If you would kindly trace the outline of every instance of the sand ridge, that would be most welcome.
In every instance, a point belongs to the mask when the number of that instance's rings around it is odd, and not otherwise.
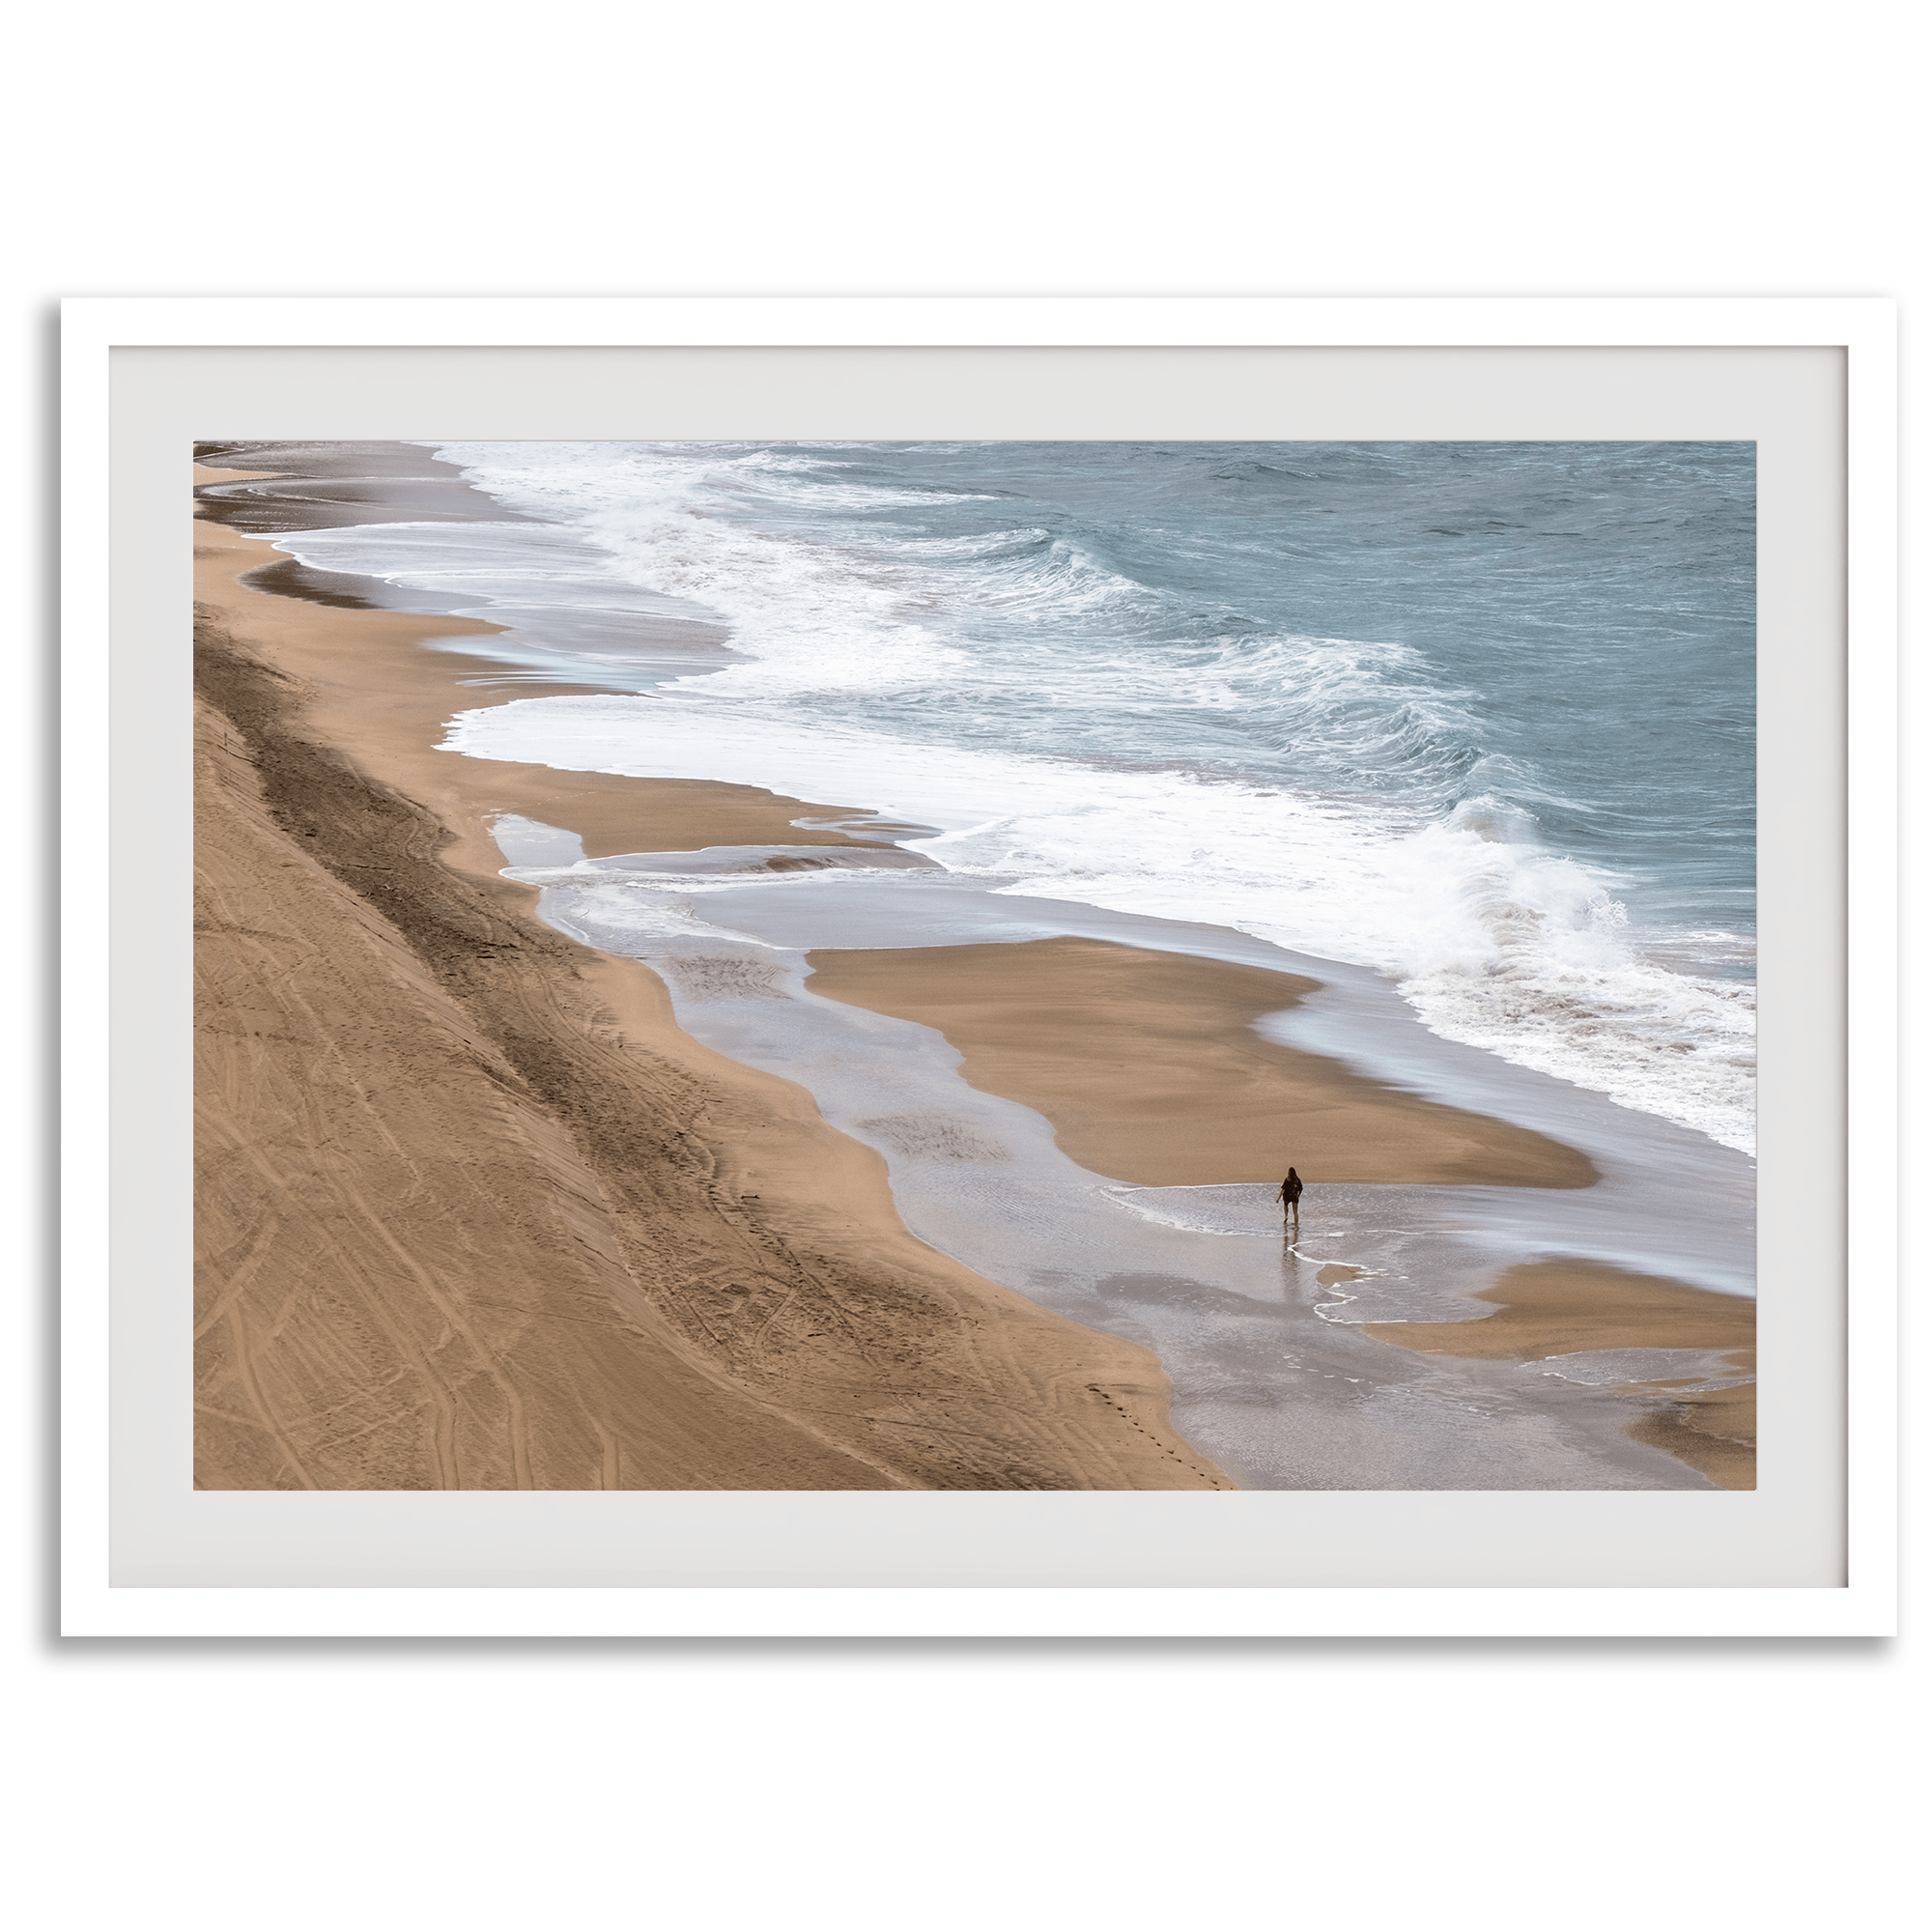
[[[1598,1177],[1584,1154],[1526,1128],[1403,1093],[1355,1072],[1338,1061],[1277,1044],[1254,1031],[1254,1020],[1291,1008],[1319,982],[1288,972],[1070,936],[1010,943],[890,950],[817,950],[809,954],[810,992],[935,1028],[963,1056],[962,1075],[971,1085],[1029,1106],[1051,1122],[1059,1145],[1079,1165],[1121,1181],[1151,1186],[1279,1181],[1292,1164],[1305,1180],[1586,1186]]]

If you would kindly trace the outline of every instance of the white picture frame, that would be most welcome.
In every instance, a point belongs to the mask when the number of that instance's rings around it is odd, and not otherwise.
[[[99,1182],[110,1132],[109,1054],[128,1051],[95,1017],[118,1009],[93,910],[71,894],[65,912],[62,1631],[67,1635],[783,1635],[787,1636],[1884,1635],[1896,1621],[1896,358],[1893,304],[1873,299],[696,298],[88,298],[65,304],[63,343],[64,840],[70,875],[116,838],[98,722],[108,712],[109,589],[100,533],[115,545],[112,357],[117,349],[416,348],[429,350],[704,347],[1463,348],[1529,352],[1585,348],[1837,349],[1844,355],[1848,765],[1846,1412],[1843,1580],[1833,1587],[1241,1587],[1176,1582],[1165,1587],[589,1586],[117,1584],[109,1519],[111,1435],[129,1426],[108,1374],[110,1251]]]

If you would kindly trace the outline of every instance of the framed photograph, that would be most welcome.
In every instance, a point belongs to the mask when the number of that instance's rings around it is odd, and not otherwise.
[[[679,299],[74,300],[64,326],[65,1174],[63,1629],[71,1634],[1873,1634],[1893,1629],[1895,1586],[1895,356],[1891,304],[1873,300]]]

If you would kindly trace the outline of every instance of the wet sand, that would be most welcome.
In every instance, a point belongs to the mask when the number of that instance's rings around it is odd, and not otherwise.
[[[661,985],[642,967],[582,948],[530,918],[531,891],[502,878],[487,820],[502,810],[564,819],[608,850],[714,842],[754,830],[791,843],[852,842],[789,821],[838,812],[739,786],[670,785],[484,763],[431,750],[449,713],[476,698],[460,681],[499,667],[419,648],[425,638],[490,633],[489,624],[298,602],[236,581],[276,554],[259,540],[197,524],[196,1483],[211,1489],[625,1488],[1221,1488],[1228,1482],[1168,1426],[1166,1378],[1148,1350],[1058,1318],[912,1239],[897,1217],[878,1156],[827,1127],[802,1090],[712,1054],[676,1029]]]

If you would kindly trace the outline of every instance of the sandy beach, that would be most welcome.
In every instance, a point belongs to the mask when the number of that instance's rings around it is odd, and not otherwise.
[[[1169,1375],[1148,1347],[1052,1311],[910,1232],[878,1151],[832,1126],[805,1089],[693,1038],[659,976],[542,923],[535,888],[507,877],[492,823],[507,813],[579,836],[585,859],[761,845],[881,852],[895,827],[858,809],[731,784],[569,771],[437,750],[448,718],[485,703],[604,688],[546,682],[440,643],[499,626],[378,608],[294,572],[263,539],[197,521],[198,1482],[209,1488],[1232,1488],[1236,1482],[1174,1428]],[[810,993],[942,1035],[970,1088],[1033,1110],[1079,1168],[1144,1190],[1278,1182],[1288,1163],[1323,1187],[1589,1189],[1600,1178],[1588,1154],[1546,1133],[1419,1094],[1255,1031],[1318,987],[1296,973],[1069,934],[1005,944],[811,947]],[[1482,1320],[1359,1321],[1328,1339],[1416,1359],[1419,1373],[1613,1350],[1719,1350],[1734,1373],[1750,1367],[1751,1301],[1553,1254],[1500,1275]],[[1632,1378],[1608,1392],[1621,1434],[1725,1489],[1753,1485],[1751,1385]],[[1306,1283],[1325,1291],[1355,1271],[1308,1266]]]
[[[915,1241],[898,1222],[877,1155],[826,1128],[801,1090],[720,1059],[678,1032],[649,973],[577,946],[529,918],[530,892],[501,879],[486,820],[502,810],[547,813],[619,850],[764,834],[810,842],[789,820],[811,809],[740,787],[668,786],[483,764],[432,751],[448,712],[475,698],[459,681],[497,668],[421,649],[420,641],[490,627],[291,600],[236,582],[276,554],[260,541],[197,523],[197,1483],[206,1488],[1217,1488],[1227,1481],[1167,1426],[1165,1376],[1148,1351],[1058,1319]]]

